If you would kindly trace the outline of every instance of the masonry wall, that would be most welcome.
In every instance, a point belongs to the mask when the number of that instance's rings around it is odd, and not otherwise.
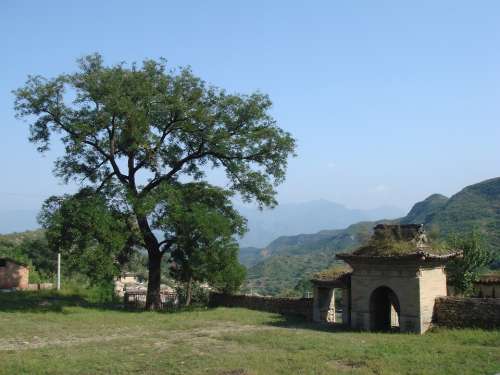
[[[434,311],[434,323],[443,326],[454,328],[472,328],[476,327],[489,329],[494,328],[500,328],[500,299],[490,298],[471,298],[449,297],[440,297],[436,299]]]
[[[375,289],[384,286],[390,288],[397,296],[401,310],[400,313],[400,322],[401,331],[408,332],[421,332],[420,312],[419,276],[418,269],[414,266],[405,267],[401,266],[396,267],[384,264],[361,264],[355,266],[351,279],[351,327],[356,329],[369,330],[371,325],[370,308],[370,298]]]
[[[477,292],[478,297],[487,298],[500,298],[500,284],[495,284],[493,283],[489,284],[475,283],[475,288]]]
[[[8,260],[5,262],[5,266],[0,267],[0,289],[10,289],[14,288],[19,289],[27,289],[28,285],[29,269],[26,267],[15,263]]]
[[[308,320],[312,320],[313,308],[313,298],[283,298],[267,297],[240,295],[229,295],[218,293],[211,293],[209,305],[212,307],[224,306],[222,307],[238,307],[275,313],[286,315],[296,315],[305,317]]]
[[[443,297],[447,295],[446,276],[444,271],[444,267],[435,267],[437,268],[422,269],[419,271],[420,289],[420,319],[421,331],[424,332],[431,326],[435,301],[437,297]]]

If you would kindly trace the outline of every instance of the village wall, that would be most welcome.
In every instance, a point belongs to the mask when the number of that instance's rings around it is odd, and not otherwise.
[[[496,328],[500,328],[500,299],[496,298],[472,298],[450,297],[440,297],[436,299],[434,311],[434,322],[438,325],[453,328],[474,328],[474,327],[487,329]]]
[[[496,283],[490,283],[486,284],[482,283],[475,283],[474,286],[477,292],[477,296],[483,298],[500,298],[500,282]]]
[[[25,266],[14,262],[10,260],[3,260],[4,266],[0,266],[0,289],[28,289],[29,268]]]
[[[238,295],[230,295],[218,293],[210,293],[209,305],[212,307],[224,306],[222,307],[238,307],[275,313],[286,315],[297,315],[305,317],[308,320],[312,320],[313,308],[313,298],[283,298],[269,297]]]

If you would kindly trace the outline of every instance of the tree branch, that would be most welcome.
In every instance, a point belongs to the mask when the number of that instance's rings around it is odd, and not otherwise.
[[[171,126],[176,123],[181,122],[187,120],[187,118],[181,118],[183,119],[178,119],[171,121],[167,124],[163,130],[159,140],[158,141],[154,147],[152,153],[151,151],[151,156],[154,157],[158,152],[161,146],[165,140],[169,133],[170,134],[175,128]],[[141,168],[147,163],[147,158],[145,158],[145,159],[141,161],[136,165],[134,169],[134,173],[136,172]]]
[[[163,245],[163,248],[161,249],[161,253],[164,254],[168,251],[169,251],[172,246],[175,242],[176,241],[176,237],[172,237],[174,238],[167,239],[160,242],[159,241],[159,245],[160,249]]]
[[[103,148],[99,145],[97,141],[88,140],[85,135],[82,140],[83,143],[93,147],[106,159],[110,161],[112,168],[116,175],[123,184],[127,184],[127,175],[122,174],[114,158],[114,152],[113,147],[110,143],[110,154],[106,153]],[[72,130],[68,127],[64,125],[58,117],[54,115],[51,111],[47,109],[42,109],[52,117],[52,121],[59,125],[62,129],[75,138],[82,138],[82,136]],[[113,119],[114,122],[114,116]]]
[[[184,165],[188,162],[192,160],[198,159],[207,155],[207,152],[202,152],[205,143],[206,142],[202,141],[199,146],[197,151],[191,154],[190,154],[176,162],[174,166],[167,174],[162,176],[158,178],[153,179],[150,183],[143,188],[140,195],[146,194],[162,183],[162,182],[167,181],[173,177],[177,172],[181,170]]]
[[[105,185],[115,174],[115,172],[111,172],[110,174],[105,177],[99,186],[96,190],[98,193]]]

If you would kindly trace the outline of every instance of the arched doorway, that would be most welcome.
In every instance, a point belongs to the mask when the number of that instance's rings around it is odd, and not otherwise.
[[[398,331],[399,329],[400,306],[398,298],[393,290],[385,286],[382,286],[375,289],[372,293],[370,299],[370,329],[376,331]]]

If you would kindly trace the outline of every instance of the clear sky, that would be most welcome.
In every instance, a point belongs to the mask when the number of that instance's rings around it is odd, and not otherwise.
[[[255,1],[37,1],[1,0],[0,5],[0,155],[1,164],[0,210],[38,208],[45,197],[71,190],[52,175],[52,162],[60,150],[57,146],[43,158],[28,141],[28,125],[14,118],[12,90],[23,84],[28,74],[51,76],[75,70],[75,59],[89,53],[100,52],[109,63],[164,57],[174,66],[191,65],[195,73],[210,83],[234,92],[247,93],[258,90],[269,94],[274,103],[273,113],[281,126],[291,132],[298,140],[298,158],[291,159],[287,182],[279,188],[279,201],[287,202],[327,199],[355,208],[370,208],[382,205],[394,205],[405,209],[432,193],[452,194],[467,185],[500,175],[500,5],[499,1]]]

